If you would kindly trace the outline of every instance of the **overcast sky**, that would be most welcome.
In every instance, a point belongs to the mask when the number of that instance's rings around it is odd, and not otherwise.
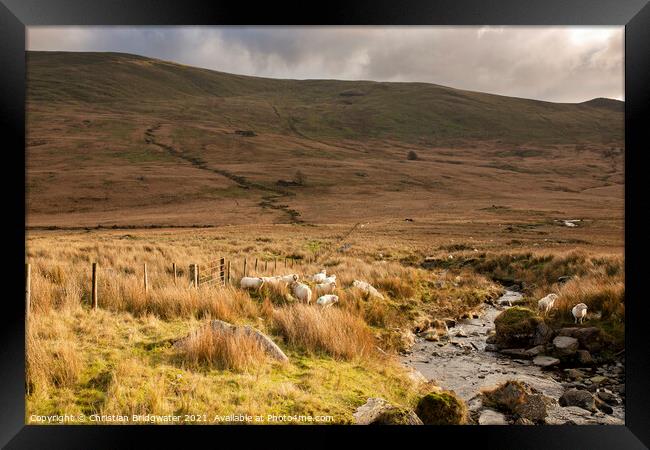
[[[27,48],[31,50],[108,51],[132,53],[232,73],[270,77],[300,79],[332,79],[429,82],[464,89],[559,102],[578,102],[597,97],[624,99],[624,27],[420,27],[206,27],[111,27],[28,27]]]

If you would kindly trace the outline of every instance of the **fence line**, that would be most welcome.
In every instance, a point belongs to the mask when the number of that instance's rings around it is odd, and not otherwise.
[[[197,288],[202,285],[210,286],[218,284],[224,287],[231,284],[234,278],[236,264],[233,264],[233,259],[221,256],[215,263],[208,265],[200,265],[195,263],[189,264],[189,281],[188,288]],[[99,266],[97,262],[91,262],[90,307],[97,310],[99,306]],[[26,262],[25,275],[25,320],[29,319],[31,308],[31,264]],[[137,273],[129,268],[101,267],[102,272],[109,274],[131,276]],[[312,258],[296,258],[284,256],[284,268],[292,267],[296,264],[308,264]],[[149,281],[149,268],[147,263],[143,263],[143,284],[144,292],[148,293],[150,285]],[[167,268],[166,273],[171,275],[174,285],[178,287],[178,267],[176,262],[171,262],[171,273]],[[248,258],[243,257],[241,276],[249,276]],[[264,270],[268,273],[270,258],[264,258]],[[259,265],[259,258],[255,257],[254,270],[256,276]],[[277,257],[273,257],[273,270],[275,275],[277,269]]]

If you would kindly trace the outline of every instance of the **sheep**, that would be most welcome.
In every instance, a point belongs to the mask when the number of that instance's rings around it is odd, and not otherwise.
[[[292,275],[277,276],[265,277],[261,277],[265,283],[276,285],[277,285],[282,282],[285,283],[289,283],[296,282],[299,280],[299,276],[295,274],[290,274]]]
[[[378,292],[375,288],[368,283],[364,281],[356,280],[354,280],[352,284],[355,287],[360,289],[365,292],[371,296],[377,297],[382,299],[384,298],[382,294]]]
[[[335,288],[336,288],[336,282],[333,282],[329,283],[325,283],[317,284],[315,287],[316,291],[316,295],[319,297],[324,295],[333,293]]]
[[[326,277],[325,277],[322,282],[323,283],[335,283],[336,281],[336,275],[331,275]]]
[[[307,304],[310,304],[312,296],[312,292],[310,288],[305,284],[295,281],[290,284],[291,290],[293,294],[298,300],[303,302]]]
[[[316,303],[324,307],[330,307],[335,303],[339,302],[339,297],[336,295],[328,294],[330,295],[325,295],[321,296],[317,299]]]
[[[265,281],[263,278],[259,277],[243,277],[240,281],[240,285],[241,289],[260,289],[264,283]]]
[[[538,301],[538,310],[542,311],[545,315],[547,315],[553,307],[555,300],[559,297],[557,294],[551,293],[544,297]]]
[[[318,283],[320,283],[324,282],[327,276],[326,273],[326,269],[324,269],[319,272],[320,273],[315,274],[310,277],[311,281]]]
[[[583,320],[586,316],[588,307],[587,306],[587,305],[583,303],[579,303],[573,307],[572,312],[573,315],[576,323],[580,322],[578,323],[582,324]]]

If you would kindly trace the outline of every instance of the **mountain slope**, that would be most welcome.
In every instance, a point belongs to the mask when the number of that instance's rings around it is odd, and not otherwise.
[[[579,215],[619,221],[623,210],[623,103],[601,98],[579,104],[558,104],[465,91],[424,83],[389,83],[325,80],[278,80],[226,74],[132,55],[109,53],[28,52],[27,57],[27,221],[30,226],[171,225],[297,222],[316,223],[352,223],[363,220],[402,220],[406,216],[420,221],[505,224],[518,222],[551,223],[557,218]],[[408,152],[416,152],[417,159],[407,159]]]
[[[269,131],[300,134],[314,138],[386,138],[435,144],[459,141],[496,139],[516,143],[574,143],[578,142],[621,143],[622,125],[623,117],[621,109],[602,107],[602,100],[610,104],[623,104],[612,100],[603,99],[577,104],[559,104],[466,91],[425,83],[386,83],[363,81],[310,80],[281,80],[226,74],[133,55],[107,53],[28,52],[29,102],[36,104],[92,105],[101,109],[145,113],[154,108],[160,113],[179,119],[193,120],[199,112],[205,119],[217,121],[227,119],[231,125]]]

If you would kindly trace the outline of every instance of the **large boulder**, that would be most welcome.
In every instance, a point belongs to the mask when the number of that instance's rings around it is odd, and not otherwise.
[[[534,312],[527,308],[517,306],[508,309],[499,314],[495,319],[496,344],[503,348],[527,348],[540,343],[535,343],[535,336],[538,326],[543,320]]]
[[[549,400],[526,384],[518,381],[509,380],[505,383],[491,390],[483,391],[484,404],[511,415],[529,420],[536,423],[544,421],[547,415],[547,404]]]
[[[560,397],[559,402],[560,406],[566,407],[569,406],[575,406],[594,412],[596,411],[596,405],[594,397],[591,393],[585,390],[572,388],[564,392],[564,394]]]
[[[451,391],[443,391],[441,392],[432,392],[425,395],[420,399],[416,407],[415,412],[425,425],[457,425],[466,423],[467,419],[467,408],[464,402]]]
[[[534,364],[542,368],[549,368],[557,365],[561,363],[559,359],[548,356],[543,355],[539,355],[533,359],[533,364]]]
[[[600,328],[594,327],[587,327],[583,328],[577,327],[571,327],[567,328],[563,328],[558,331],[558,336],[568,336],[577,339],[580,347],[587,350],[592,353],[601,351],[607,344],[607,338],[603,333]]]
[[[579,343],[577,339],[572,337],[566,336],[556,336],[553,340],[553,344],[555,351],[557,355],[562,357],[571,356],[575,354],[579,347]]]
[[[369,398],[365,404],[359,407],[353,415],[356,424],[365,425],[422,425],[422,422],[412,410],[392,405],[384,399],[378,398]]]
[[[553,330],[543,321],[538,323],[533,334],[532,345],[536,346],[545,345],[550,342],[553,337]]]

